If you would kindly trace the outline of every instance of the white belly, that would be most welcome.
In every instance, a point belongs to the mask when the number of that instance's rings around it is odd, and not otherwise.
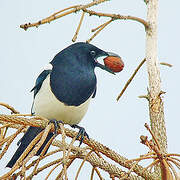
[[[32,111],[36,115],[38,115],[46,118],[50,120],[53,119],[60,120],[67,124],[73,125],[74,124],[78,124],[84,116],[87,111],[91,97],[85,102],[79,106],[68,106],[58,101],[57,99],[52,92],[50,88],[50,75],[48,75],[46,79],[44,81],[41,87],[41,88],[35,97],[33,106]]]

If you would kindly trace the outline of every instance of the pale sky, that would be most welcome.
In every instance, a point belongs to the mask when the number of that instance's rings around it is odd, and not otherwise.
[[[120,20],[113,22],[100,33],[91,43],[106,51],[111,51],[120,55],[125,63],[125,67],[123,71],[115,76],[96,68],[98,83],[96,98],[92,100],[88,112],[80,124],[81,126],[85,127],[90,137],[104,144],[129,159],[138,157],[143,154],[147,153],[148,149],[140,143],[140,135],[146,135],[150,136],[143,126],[145,122],[149,123],[148,104],[146,100],[137,98],[138,96],[147,94],[148,80],[147,78],[146,65],[144,65],[121,98],[119,102],[116,102],[116,98],[126,82],[137,66],[144,57],[145,53],[145,35],[144,26],[137,22]],[[82,4],[90,2],[86,0],[66,1],[52,0],[54,1],[33,0],[29,1],[17,0],[5,1],[7,0],[0,0],[1,27],[0,58],[0,81],[1,85],[0,92],[0,101],[7,103],[13,106],[22,113],[29,113],[31,108],[33,94],[30,92],[38,74],[47,63],[60,51],[72,43],[71,40],[76,30],[80,17],[80,13],[70,15],[57,20],[48,24],[43,25],[38,28],[31,28],[26,31],[18,27],[21,24],[38,21],[62,9],[75,4]],[[164,96],[165,116],[168,140],[168,152],[173,153],[180,153],[179,131],[180,123],[179,98],[180,100],[180,86],[177,80],[180,75],[180,56],[178,52],[180,32],[179,11],[180,1],[159,1],[158,53],[159,61],[170,63],[173,67],[160,66],[162,85],[162,90],[166,92]],[[121,0],[117,1],[113,0],[92,8],[97,11],[111,13],[118,13],[122,15],[131,15],[146,19],[146,6],[143,0]],[[106,18],[90,17],[86,15],[79,35],[77,41],[85,41],[92,35],[91,30],[109,19]],[[0,176],[9,170],[5,166],[17,147],[15,142],[8,151],[6,156],[0,162]],[[88,162],[80,174],[80,180],[86,177],[92,172]],[[73,179],[75,171],[68,172],[70,179]],[[3,107],[1,113],[9,113]],[[102,175],[107,179],[109,179],[108,173]],[[78,162],[73,165],[78,167]],[[44,177],[49,172],[45,172]]]

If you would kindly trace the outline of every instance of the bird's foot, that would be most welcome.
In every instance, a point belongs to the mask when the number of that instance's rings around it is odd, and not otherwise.
[[[54,119],[50,120],[49,119],[49,123],[53,123],[54,125],[54,130],[55,128],[54,133],[55,137],[57,135],[57,131],[59,127],[59,123],[65,124],[63,122],[63,121],[58,120],[58,121]]]
[[[77,133],[76,139],[78,139],[81,135],[79,147],[81,145],[83,141],[85,136],[89,139],[89,135],[86,133],[85,128],[82,127],[75,124],[76,125],[71,125],[72,128],[78,128],[79,130],[78,135]]]

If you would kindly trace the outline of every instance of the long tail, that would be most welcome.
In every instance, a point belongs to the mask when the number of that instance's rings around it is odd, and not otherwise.
[[[21,144],[20,145],[11,159],[6,166],[7,167],[12,168],[13,166],[27,147],[31,142],[43,129],[42,129],[38,127],[29,127],[27,131],[24,135],[20,141]],[[45,141],[41,147],[36,154],[36,155],[40,155],[40,154],[45,146],[51,138],[53,135],[53,133],[49,133]],[[47,150],[45,153],[46,154]]]

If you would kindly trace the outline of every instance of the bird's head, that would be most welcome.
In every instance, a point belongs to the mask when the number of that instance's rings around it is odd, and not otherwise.
[[[86,66],[91,67],[89,68],[94,67],[92,68],[98,67],[104,70],[113,74],[115,74],[116,71],[112,67],[113,60],[111,63],[111,57],[115,58],[119,60],[119,59],[121,60],[120,56],[116,54],[111,52],[107,52],[102,50],[91,44],[82,42],[77,42],[79,43],[75,43],[68,47],[68,53],[73,52],[73,54],[72,55],[77,57],[78,63],[79,63]],[[101,64],[99,59],[103,59],[101,58],[106,59],[108,58],[108,62],[107,59],[105,65]],[[119,62],[121,62],[120,71],[123,69],[124,65],[122,61]]]

